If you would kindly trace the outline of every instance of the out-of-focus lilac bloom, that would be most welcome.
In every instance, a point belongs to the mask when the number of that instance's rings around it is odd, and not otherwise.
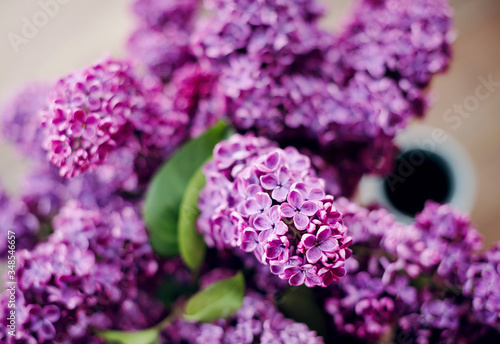
[[[2,126],[2,135],[9,141],[15,144],[22,154],[39,161],[45,160],[45,153],[42,148],[42,144],[44,140],[44,134],[41,128],[42,116],[42,112],[47,109],[48,103],[48,94],[50,89],[50,85],[41,83],[34,83],[25,86],[9,100],[7,102],[1,111],[0,118]]]
[[[220,344],[227,343],[275,343],[318,344],[323,343],[323,339],[305,325],[286,318],[277,310],[275,305],[265,297],[255,293],[250,293],[244,297],[242,307],[234,314],[227,319],[218,319],[210,323],[195,323],[178,320],[166,328],[162,333],[162,343],[176,344],[187,343],[201,344],[206,343]]]

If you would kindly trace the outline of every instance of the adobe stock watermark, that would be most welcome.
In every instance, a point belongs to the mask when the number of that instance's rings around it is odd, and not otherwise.
[[[455,104],[444,112],[442,116],[444,122],[451,124],[451,129],[456,130],[479,109],[481,102],[490,98],[500,86],[500,81],[493,80],[493,75],[491,74],[486,78],[480,75],[478,78],[479,83],[476,87],[473,94],[466,97],[461,104]],[[400,163],[397,170],[387,178],[387,182],[390,189],[394,192],[396,184],[402,183],[414,173],[417,167],[421,165],[425,160],[426,156],[430,155],[436,152],[437,146],[445,142],[449,138],[444,130],[435,127],[430,134],[429,137],[414,141],[415,147],[420,149],[413,152],[409,155],[408,159],[401,159]]]
[[[60,10],[61,5],[65,5],[72,0],[41,0],[37,2],[41,10],[35,12],[32,16],[28,17],[25,16],[21,18],[21,28],[20,33],[10,32],[6,35],[11,45],[14,52],[17,53],[20,51],[20,47],[27,44],[38,34],[39,30],[46,26],[49,23],[50,19],[56,17]]]

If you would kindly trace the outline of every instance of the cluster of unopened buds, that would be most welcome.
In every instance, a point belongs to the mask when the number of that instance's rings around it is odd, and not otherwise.
[[[276,148],[267,140],[249,135],[245,136],[236,135],[227,141],[221,143],[216,147],[213,160],[205,168],[208,183],[200,195],[200,208],[202,212],[198,224],[209,245],[220,247],[235,247],[254,254],[259,261],[270,266],[271,271],[282,279],[288,280],[291,285],[327,286],[345,275],[344,262],[352,253],[348,247],[353,240],[346,235],[346,228],[339,222],[341,215],[333,205],[333,197],[325,194],[323,181],[316,177],[311,167],[309,158],[299,153],[295,148],[289,147],[285,149]]]

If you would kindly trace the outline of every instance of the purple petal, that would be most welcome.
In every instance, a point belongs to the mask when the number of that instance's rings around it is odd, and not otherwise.
[[[291,277],[289,280],[290,285],[294,286],[298,286],[304,284],[305,278],[306,277],[304,272],[299,272]]]
[[[313,273],[306,273],[306,278],[305,283],[307,287],[313,287],[321,284],[321,279],[317,274]]]
[[[275,231],[274,231],[276,235],[283,235],[288,232],[288,227],[284,222],[280,221],[275,225]]]
[[[317,246],[313,246],[313,247],[308,250],[307,249],[306,256],[307,260],[311,263],[313,264],[317,262],[321,258],[322,254],[322,253],[321,249]]]
[[[246,228],[243,233],[242,236],[242,241],[256,241],[257,235],[257,234],[254,230],[250,228]]]
[[[85,122],[85,119],[86,115],[84,111],[80,109],[78,109],[73,112],[73,114],[72,119],[77,122]]]
[[[299,230],[303,230],[308,226],[309,222],[309,217],[301,213],[296,213],[293,219],[294,219],[294,223],[296,228]]]
[[[96,137],[96,129],[92,127],[86,127],[83,131],[83,135],[85,138],[90,140]]]
[[[282,185],[286,184],[290,179],[290,174],[288,170],[284,167],[283,167],[279,170],[278,175],[278,182]]]
[[[283,203],[280,207],[280,209],[282,213],[285,217],[292,217],[296,214],[295,209],[291,205],[287,203]]]
[[[318,247],[323,251],[328,252],[332,252],[338,249],[339,248],[338,241],[332,238],[322,242]]]
[[[259,215],[254,219],[253,225],[257,230],[262,231],[272,228],[272,224],[273,224],[267,215],[263,214]]]
[[[275,231],[272,229],[267,229],[269,230],[264,230],[259,233],[258,238],[259,242],[265,244],[268,240],[271,235],[275,234]]]
[[[265,175],[260,177],[261,184],[263,188],[267,190],[271,190],[275,189],[278,185],[278,181],[276,175],[272,174],[267,174]]]
[[[304,234],[302,238],[302,242],[305,248],[308,249],[315,246],[317,242],[317,240],[315,236],[311,234]]]
[[[289,204],[295,208],[295,209],[299,209],[302,205],[304,203],[304,199],[302,195],[299,191],[295,190],[291,190],[289,194],[287,199]]]
[[[261,211],[261,207],[254,198],[247,200],[244,205],[244,208],[247,215],[250,215],[258,213]]]
[[[281,253],[283,249],[281,246],[268,246],[268,247],[266,250],[266,257],[270,259],[274,259],[278,257]]]
[[[60,310],[57,306],[53,305],[48,305],[43,308],[43,314],[45,319],[51,322],[56,322],[60,317]]]
[[[271,172],[275,170],[278,166],[281,160],[281,156],[277,150],[273,152],[264,157],[264,159],[261,163],[257,165],[257,168],[263,172]]]
[[[307,187],[305,183],[301,182],[299,182],[294,185],[294,189],[298,191],[305,197],[308,195]]]
[[[272,223],[276,223],[281,220],[282,215],[281,215],[280,211],[280,207],[277,205],[274,206],[270,208],[268,215]]]
[[[100,118],[96,115],[94,114],[90,114],[87,118],[85,122],[86,122],[87,126],[97,126],[97,123],[98,125]]]
[[[281,186],[276,188],[272,191],[272,198],[279,202],[284,202],[286,199],[288,194],[288,190]]]
[[[325,193],[322,189],[314,188],[309,193],[309,200],[321,200],[325,197]]]
[[[56,332],[55,328],[51,322],[47,320],[43,320],[41,328],[38,331],[38,339],[42,342],[52,339],[55,336]]]
[[[306,214],[304,215],[312,216],[317,212],[318,208],[317,204],[315,202],[309,201],[305,201],[300,208],[302,213]]]
[[[302,271],[299,266],[301,264],[295,265],[289,265],[289,262],[287,262],[283,268],[284,272],[283,273],[285,278],[288,279],[293,276],[297,274],[302,272]]]
[[[260,192],[256,194],[255,198],[260,205],[261,207],[261,209],[267,209],[271,207],[272,203],[272,201],[268,194]]]
[[[262,189],[259,185],[255,184],[251,184],[246,188],[245,192],[247,196],[247,197],[252,198],[250,197],[255,197],[255,196],[258,192],[262,192]]]
[[[284,264],[271,264],[270,266],[270,270],[272,273],[277,275],[283,273],[285,267],[287,266],[286,263]]]
[[[71,134],[71,136],[75,137],[79,137],[82,136],[84,129],[81,123],[78,122],[76,123],[71,124],[70,128]]]
[[[247,252],[251,252],[254,251],[257,246],[257,243],[254,241],[243,241],[240,247],[243,251]]]
[[[326,226],[322,226],[318,231],[316,235],[317,239],[318,242],[321,243],[328,239],[332,237],[332,234],[330,228]]]

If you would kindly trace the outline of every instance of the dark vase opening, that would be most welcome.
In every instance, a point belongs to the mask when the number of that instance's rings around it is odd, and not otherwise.
[[[454,186],[450,166],[444,158],[428,150],[416,149],[412,149],[402,152],[397,158],[394,165],[394,172],[390,175],[384,178],[384,190],[390,203],[397,209],[406,215],[413,217],[423,209],[426,201],[431,200],[441,203],[445,203],[450,201],[453,191]]]

